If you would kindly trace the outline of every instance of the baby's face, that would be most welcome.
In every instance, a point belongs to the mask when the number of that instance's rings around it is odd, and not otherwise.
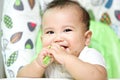
[[[61,9],[57,8],[59,9],[49,9],[48,12],[47,10],[43,16],[42,26],[43,28],[43,35],[42,37],[43,47],[46,47],[50,45],[51,43],[55,43],[66,49],[69,49],[73,55],[78,56],[81,51],[85,46],[86,44],[86,38],[87,40],[86,32],[84,28],[83,23],[80,21],[79,12],[77,11],[73,8],[67,8]]]

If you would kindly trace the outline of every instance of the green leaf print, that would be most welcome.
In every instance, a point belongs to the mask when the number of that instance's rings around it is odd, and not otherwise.
[[[11,66],[17,59],[18,55],[18,51],[16,51],[12,53],[9,57],[7,61],[7,67]]]
[[[21,0],[16,0],[15,3],[16,6],[19,6],[21,2],[19,1]]]
[[[4,15],[4,22],[7,28],[11,29],[13,27],[12,23],[13,25],[11,17],[7,16],[9,15]]]

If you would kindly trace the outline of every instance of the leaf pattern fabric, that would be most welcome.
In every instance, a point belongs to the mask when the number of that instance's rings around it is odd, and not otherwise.
[[[30,60],[35,53],[35,45],[37,34],[39,30],[41,22],[40,10],[39,6],[39,2],[36,0],[4,0],[4,4],[2,17],[1,28],[1,38],[2,52],[4,60],[6,75],[6,77],[16,77],[16,75],[19,69],[23,66],[29,63],[30,61]]]
[[[12,28],[12,21],[11,17],[10,17],[6,15],[4,15],[4,22],[7,28]]]
[[[103,23],[109,25],[111,29],[115,32],[118,37],[120,38],[120,1],[116,0],[86,0],[88,1],[82,0],[78,0],[83,7],[87,10],[88,10],[89,13],[92,20],[98,21]]]
[[[18,51],[16,51],[12,53],[9,57],[7,61],[7,65],[6,63],[7,67],[8,67],[12,65],[17,59],[18,55]]]
[[[10,39],[11,44],[12,43],[15,43],[19,41],[20,40],[22,36],[22,32],[18,32],[14,34],[13,34]]]
[[[31,40],[32,39],[28,39],[25,44],[25,49],[33,49],[33,44]]]
[[[23,2],[20,0],[15,0],[14,7],[14,9],[19,10],[24,10]]]

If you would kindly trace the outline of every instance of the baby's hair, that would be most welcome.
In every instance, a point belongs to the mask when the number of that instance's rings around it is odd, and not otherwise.
[[[82,19],[80,19],[84,24],[86,27],[88,31],[89,29],[90,21],[90,17],[88,13],[77,1],[73,0],[53,0],[52,2],[48,4],[46,9],[45,10],[45,11],[49,9],[56,8],[64,8],[68,6],[78,6],[81,13],[80,14]],[[71,11],[72,11],[72,10],[71,9]]]

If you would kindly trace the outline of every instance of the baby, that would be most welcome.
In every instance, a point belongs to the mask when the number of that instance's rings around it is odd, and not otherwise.
[[[18,77],[40,77],[42,78],[43,76],[47,78],[64,78],[80,80],[107,80],[107,73],[106,71],[104,59],[99,52],[94,49],[88,47],[92,33],[89,29],[90,21],[89,15],[85,9],[81,7],[79,3],[77,1],[67,0],[55,0],[48,4],[48,5],[45,11],[44,12],[42,19],[42,30],[43,32],[41,38],[42,43],[42,47],[43,47],[37,58],[31,63],[27,65],[20,69],[20,70],[18,73]],[[44,59],[47,55],[48,56],[50,57],[50,61],[48,64],[44,64]]]

